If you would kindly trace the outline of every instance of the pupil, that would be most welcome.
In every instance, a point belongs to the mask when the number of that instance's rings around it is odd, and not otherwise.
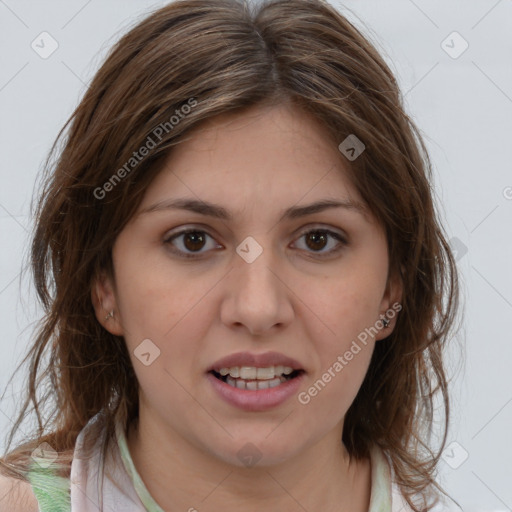
[[[324,248],[326,244],[326,238],[327,238],[324,233],[318,232],[313,232],[315,233],[310,233],[307,239],[308,241],[312,240],[314,245],[320,243],[321,247],[315,246],[312,247],[307,241],[308,248],[309,247],[312,249],[316,249],[316,250]]]
[[[203,244],[204,244],[204,236],[199,232],[186,233],[184,243],[187,248],[188,249],[192,251],[201,249]],[[190,240],[192,243],[188,243]]]

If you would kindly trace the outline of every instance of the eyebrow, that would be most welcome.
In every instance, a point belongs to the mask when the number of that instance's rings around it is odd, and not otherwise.
[[[176,198],[178,199],[164,200],[142,209],[140,214],[166,210],[181,209],[216,218],[228,221],[233,220],[233,215],[223,207],[206,201],[186,198]],[[285,210],[279,221],[286,220],[291,220],[318,213],[331,208],[344,208],[365,215],[366,209],[364,205],[358,202],[354,202],[349,200],[337,200],[325,199],[303,206],[294,206]]]

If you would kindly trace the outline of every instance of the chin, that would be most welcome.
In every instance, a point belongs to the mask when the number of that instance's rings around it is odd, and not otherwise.
[[[272,440],[268,439],[268,433],[262,434],[260,429],[259,435],[253,436],[243,436],[243,438],[236,438],[230,439],[229,444],[223,448],[211,450],[215,456],[227,464],[241,468],[258,468],[275,466],[284,462],[296,456],[297,452],[297,444],[293,442],[291,446],[283,446],[283,438],[277,436]]]

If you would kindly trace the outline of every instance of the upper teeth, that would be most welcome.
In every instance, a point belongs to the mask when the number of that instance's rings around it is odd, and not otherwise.
[[[279,365],[280,366],[272,366],[263,368],[249,367],[241,367],[221,368],[219,373],[223,376],[229,375],[234,378],[264,380],[272,379],[283,374],[288,375],[294,371],[293,368]]]

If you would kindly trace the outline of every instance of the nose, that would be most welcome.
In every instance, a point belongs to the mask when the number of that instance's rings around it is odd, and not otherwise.
[[[264,250],[262,254],[254,261],[249,263],[240,258],[235,261],[235,267],[226,278],[224,296],[221,306],[221,321],[231,329],[245,330],[252,335],[259,336],[284,328],[292,322],[294,315],[292,300],[293,292],[288,288],[285,277],[280,269],[271,258],[268,250]]]

